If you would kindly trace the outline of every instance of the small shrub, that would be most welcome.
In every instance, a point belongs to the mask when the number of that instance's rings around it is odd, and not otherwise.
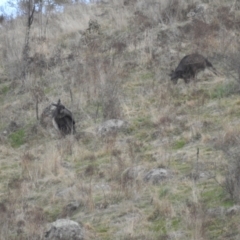
[[[54,204],[54,206],[52,206],[52,207],[45,210],[44,215],[46,218],[48,222],[52,222],[59,218],[60,214],[61,216],[62,206],[59,204]]]
[[[234,78],[236,82],[235,83],[235,91],[239,91],[240,85],[240,53],[239,49],[234,49],[234,52],[229,52],[225,58],[225,64],[227,68],[228,73],[227,74]],[[232,72],[234,72],[237,74],[232,74]]]
[[[168,24],[176,20],[181,21],[186,19],[186,10],[184,5],[184,1],[182,2],[183,1],[173,0],[169,0],[171,1],[167,1],[167,5],[166,6],[162,6],[161,12],[162,17],[161,21]],[[164,5],[163,3],[162,5]]]
[[[218,20],[222,25],[228,29],[236,28],[238,24],[235,23],[235,17],[233,11],[231,11],[230,7],[224,6],[222,6],[217,9],[217,18]]]
[[[176,141],[173,146],[173,149],[176,150],[180,149],[184,147],[186,143],[184,139],[179,139],[181,140]]]
[[[122,114],[121,110],[120,97],[120,86],[118,82],[116,81],[117,82],[107,81],[103,86],[101,94],[102,96],[102,102],[101,100],[103,117],[104,120],[111,119],[117,119],[121,118]]]
[[[169,188],[165,187],[159,190],[159,198],[161,198],[166,197],[169,193],[169,191],[170,193]]]
[[[135,127],[135,130],[139,131],[141,129],[148,129],[153,128],[155,127],[154,123],[151,119],[151,116],[147,115],[145,116],[139,116],[138,118],[134,119],[133,123]]]
[[[226,173],[224,186],[226,191],[230,195],[231,199],[235,201],[236,202],[240,202],[240,152],[237,152],[239,153],[234,156],[233,155],[233,159],[229,160],[227,173]]]
[[[152,72],[147,72],[141,75],[141,79],[144,80],[153,79],[154,77],[154,73]]]
[[[134,17],[133,20],[131,24],[131,26],[134,26],[134,28],[138,28],[139,30],[144,31],[149,28],[151,28],[156,25],[156,22],[151,19],[142,12],[141,11],[137,11],[134,13]]]
[[[217,86],[213,91],[213,92],[210,93],[210,98],[214,99],[217,98],[221,98],[230,96],[230,95],[235,93],[238,88],[237,88],[236,84],[232,82],[233,83],[228,83]]]
[[[10,87],[6,85],[4,85],[0,90],[0,94],[6,95],[10,89]]]
[[[228,160],[227,169],[225,173],[225,181],[223,185],[224,188],[226,192],[230,195],[231,199],[235,202],[240,202],[240,153],[239,146],[240,142],[239,135],[239,131],[235,130],[236,131],[233,130],[226,133],[225,136],[218,147],[223,151],[225,155]]]
[[[95,171],[96,173],[96,168],[93,164],[89,164],[85,169],[85,174],[86,176],[90,176],[94,175]]]
[[[230,128],[225,130],[223,135],[219,135],[214,145],[216,149],[220,149],[224,151],[224,152],[228,154],[231,150],[232,148],[235,149],[239,144],[239,136],[240,132],[239,130],[234,128]]]
[[[20,145],[24,144],[25,140],[25,131],[22,129],[19,130],[9,135],[10,142],[12,147],[16,148],[22,146]]]
[[[119,41],[115,41],[117,42],[113,42],[111,46],[111,48],[113,48],[114,49],[116,53],[121,53],[125,50],[127,46],[126,43]]]

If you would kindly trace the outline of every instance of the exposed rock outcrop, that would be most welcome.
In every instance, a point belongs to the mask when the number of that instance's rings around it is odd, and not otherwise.
[[[45,234],[45,239],[48,240],[84,240],[84,231],[82,227],[76,222],[68,219],[58,219],[58,220],[50,224],[49,228],[48,229]]]

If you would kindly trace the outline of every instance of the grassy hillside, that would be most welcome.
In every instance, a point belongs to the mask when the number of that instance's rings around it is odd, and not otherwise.
[[[83,224],[86,239],[132,239],[182,239],[208,240],[213,239],[240,239],[239,220],[239,185],[240,161],[239,142],[240,124],[239,35],[240,7],[238,2],[221,0],[206,1],[184,0],[124,0],[109,0],[98,3],[67,5],[62,13],[49,12],[46,16],[35,12],[29,40],[29,57],[25,78],[21,74],[26,64],[21,58],[26,36],[26,16],[3,22],[0,37],[0,183],[0,239],[44,239],[46,224],[61,218],[68,218]],[[36,104],[40,115],[46,106],[59,100],[74,113],[78,135],[61,138],[53,128],[45,129],[36,118]],[[197,80],[186,85],[181,78],[176,86],[171,83],[169,74],[184,56],[197,51],[208,58],[219,72],[218,77],[208,70],[198,74]],[[98,126],[108,119],[122,119],[128,126],[122,131],[104,136],[97,133]],[[154,169],[162,170],[164,176],[158,181],[147,179],[147,173]],[[90,28],[89,21],[94,20],[97,24],[95,28]]]

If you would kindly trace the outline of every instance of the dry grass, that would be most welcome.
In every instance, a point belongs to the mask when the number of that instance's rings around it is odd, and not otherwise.
[[[240,230],[233,224],[239,221],[239,216],[211,215],[217,208],[227,208],[239,203],[238,178],[239,112],[238,81],[238,40],[239,30],[234,23],[230,26],[234,14],[227,15],[226,11],[232,9],[237,17],[237,6],[225,7],[226,1],[215,0],[207,5],[213,12],[209,21],[191,20],[186,16],[189,11],[196,8],[198,1],[120,1],[112,0],[107,3],[68,5],[62,13],[51,13],[46,16],[37,15],[30,35],[30,70],[23,84],[19,76],[25,32],[25,18],[20,18],[8,23],[1,28],[0,43],[0,70],[4,77],[0,79],[1,122],[0,127],[0,173],[1,177],[0,211],[3,217],[0,226],[0,239],[44,239],[44,228],[47,223],[65,217],[84,223],[87,239],[225,239],[232,234],[237,238]],[[73,113],[76,121],[78,137],[68,136],[64,138],[38,125],[35,107],[37,97],[39,101],[39,113],[51,103],[60,99]],[[168,75],[182,57],[197,50],[207,56],[223,76],[216,76],[206,71],[198,75],[199,81],[186,85],[181,81],[173,87]],[[102,138],[96,134],[96,128],[101,122],[114,118],[128,121],[128,129]],[[144,174],[153,168],[165,168],[171,170],[171,177],[156,185],[143,181]],[[100,31],[87,31],[90,19],[98,21]],[[18,130],[10,128],[10,121],[16,121]]]

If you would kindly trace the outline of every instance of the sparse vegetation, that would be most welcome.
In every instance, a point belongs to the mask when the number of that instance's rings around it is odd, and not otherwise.
[[[114,239],[140,239],[155,240],[162,239],[195,240],[224,239],[240,239],[238,206],[240,202],[240,167],[239,136],[240,132],[239,61],[239,5],[237,1],[228,2],[224,0],[203,1],[187,0],[137,0],[109,1],[75,1],[66,1],[59,12],[54,7],[62,3],[54,0],[52,6],[47,5],[36,8],[30,31],[26,34],[26,15],[20,15],[11,20],[0,15],[0,97],[1,103],[0,130],[0,211],[2,218],[0,222],[0,240],[30,239],[43,240],[46,224],[61,218],[68,218],[84,225],[86,240],[95,239],[103,240]],[[217,70],[217,76],[207,69],[197,74],[196,80],[186,85],[181,78],[176,86],[172,84],[169,74],[184,56],[197,52],[206,57]],[[61,136],[53,129],[51,116],[46,115],[46,124],[39,124],[38,118],[45,108],[60,99],[70,109],[75,119],[76,135]],[[98,130],[106,120],[119,119],[127,125],[121,132],[117,129],[101,134]],[[156,181],[150,181],[153,168],[160,175]],[[31,1],[29,17],[34,9]],[[27,12],[23,4],[19,10]]]
[[[210,94],[211,99],[212,98],[216,98],[218,99],[230,96],[233,94],[237,93],[238,91],[238,85],[233,82],[229,83],[223,83],[219,85],[216,85],[216,86]]]
[[[13,148],[14,147],[20,147],[23,143],[24,145],[25,139],[25,133],[24,129],[19,129],[21,130],[18,130],[15,132],[9,135],[10,142]]]
[[[183,148],[186,143],[184,139],[179,139],[181,140],[176,141],[173,146],[173,150],[174,148],[175,150]]]
[[[0,91],[2,95],[6,95],[9,90],[9,86],[5,85],[1,87]]]

